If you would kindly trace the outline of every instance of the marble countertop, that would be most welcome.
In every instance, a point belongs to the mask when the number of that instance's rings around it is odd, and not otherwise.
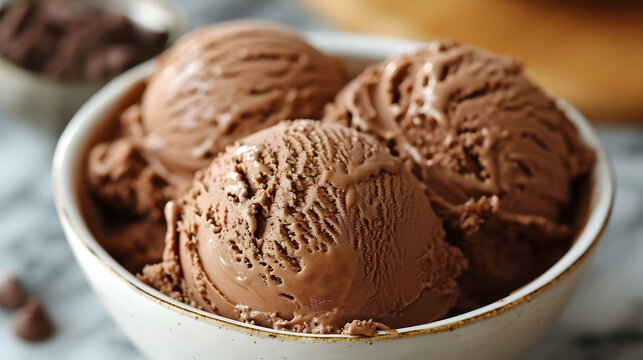
[[[10,314],[0,311],[0,359],[139,359],[143,358],[111,320],[86,282],[69,249],[56,215],[52,197],[50,173],[51,159],[57,136],[0,112],[0,257],[0,276],[9,272],[16,273],[22,280],[30,293],[43,299],[57,325],[57,335],[49,341],[38,344],[26,344],[12,335]],[[551,359],[643,359],[643,126],[598,126],[599,132],[614,162],[617,181],[616,204],[611,222],[594,260],[576,295],[549,334],[537,344],[526,358],[530,360]],[[241,17],[259,17],[280,21],[303,29],[324,28],[325,24],[306,14],[306,10],[288,0],[254,2],[250,0],[226,1],[210,3],[205,0],[184,0],[193,25]]]

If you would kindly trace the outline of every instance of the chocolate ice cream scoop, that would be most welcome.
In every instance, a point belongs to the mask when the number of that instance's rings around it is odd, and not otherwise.
[[[476,298],[472,307],[495,300],[520,286],[543,271],[551,262],[544,249],[551,244],[569,243],[571,232],[565,220],[566,213],[575,210],[571,201],[572,183],[590,171],[594,162],[594,153],[582,143],[575,127],[557,107],[554,102],[522,74],[522,66],[512,59],[449,41],[439,41],[431,44],[427,49],[411,55],[400,56],[368,68],[342,90],[325,116],[325,122],[343,124],[372,135],[388,146],[425,185],[434,208],[445,224],[449,241],[461,247],[471,266],[462,279],[467,297]]]
[[[346,78],[344,66],[339,60],[324,54],[307,44],[299,35],[287,28],[274,24],[246,21],[236,21],[209,26],[193,32],[180,40],[160,58],[156,69],[150,78],[142,102],[142,119],[139,142],[142,148],[158,162],[152,165],[165,167],[159,171],[182,175],[190,180],[195,171],[208,165],[216,154],[239,138],[286,119],[305,118],[321,119],[325,104],[333,99],[345,82]]]
[[[244,138],[217,157],[209,167],[198,172],[190,190],[175,203],[170,203],[167,208],[168,229],[164,262],[144,268],[141,279],[164,292],[199,308],[231,318],[272,328],[315,333],[337,333],[343,330],[353,334],[374,335],[377,329],[396,328],[430,322],[446,315],[455,303],[459,292],[456,278],[466,265],[460,251],[445,242],[443,229],[416,179],[386,148],[369,136],[339,125],[326,125],[310,120],[287,121]]]

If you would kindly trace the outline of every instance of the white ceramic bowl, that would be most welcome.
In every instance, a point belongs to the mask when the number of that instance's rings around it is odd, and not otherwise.
[[[337,335],[308,335],[269,329],[242,323],[201,311],[171,299],[137,280],[105,252],[90,233],[80,211],[78,188],[87,151],[104,115],[130,87],[148,75],[152,65],[145,64],[122,75],[100,91],[82,107],[65,130],[56,149],[53,168],[53,179],[56,206],[70,244],[77,259],[95,291],[114,319],[142,352],[155,359],[247,359],[356,359],[513,359],[525,352],[552,324],[570,298],[587,267],[597,243],[607,224],[613,202],[614,186],[609,160],[596,134],[587,121],[572,107],[561,101],[560,106],[577,126],[585,142],[596,150],[598,158],[592,180],[595,188],[590,202],[591,214],[577,241],[561,259],[540,277],[501,300],[465,314],[427,324],[401,329],[394,335],[384,335],[372,338],[360,338]],[[343,58],[355,67],[415,49],[421,44],[409,41],[342,33],[308,34],[310,41],[320,49]]]
[[[29,71],[17,66],[0,56],[0,107],[15,116],[49,130],[60,130],[86,100],[106,83],[104,82],[63,81]],[[189,29],[186,12],[171,0],[85,0],[97,7],[113,12],[125,15],[135,23],[146,29],[161,31],[165,30],[169,32],[168,44],[172,44],[177,38]],[[0,9],[6,6],[14,0],[0,0]]]

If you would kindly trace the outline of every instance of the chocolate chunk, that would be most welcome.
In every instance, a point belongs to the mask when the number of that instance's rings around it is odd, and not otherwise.
[[[26,295],[24,290],[19,280],[14,276],[8,276],[0,285],[0,307],[9,310],[13,310],[18,308],[24,304],[26,300]]]
[[[42,303],[36,299],[29,299],[27,303],[18,310],[13,321],[13,328],[16,335],[25,340],[34,342],[44,340],[53,335],[55,328],[53,323]]]

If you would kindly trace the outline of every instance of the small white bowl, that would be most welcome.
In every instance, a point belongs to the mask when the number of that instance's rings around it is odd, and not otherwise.
[[[66,81],[52,78],[44,74],[39,74],[22,68],[0,56],[0,108],[15,116],[49,130],[60,130],[86,100],[106,83],[103,82]],[[125,15],[136,24],[142,28],[159,31],[167,30],[169,35],[167,45],[171,44],[189,28],[186,12],[171,0],[87,0],[90,4],[108,11]],[[0,10],[10,4],[13,0],[0,0]]]
[[[351,337],[340,335],[310,335],[269,329],[242,323],[202,311],[171,299],[139,281],[115,261],[96,241],[90,232],[81,212],[79,190],[86,155],[106,113],[114,106],[127,90],[150,74],[152,64],[144,64],[120,76],[99,92],[79,110],[61,137],[55,153],[53,171],[55,201],[59,215],[73,252],[98,296],[121,328],[144,353],[155,359],[213,358],[234,359],[352,359],[356,358],[381,359],[513,359],[524,353],[554,322],[573,293],[586,270],[594,249],[607,224],[613,203],[614,183],[608,157],[596,134],[586,119],[571,106],[561,101],[559,105],[577,126],[584,141],[597,151],[597,162],[592,178],[594,188],[590,202],[590,216],[581,234],[568,252],[554,265],[538,278],[501,300],[470,312],[431,323],[400,329],[398,334],[366,338]],[[342,33],[308,34],[309,41],[322,50],[341,57],[355,67],[416,49],[420,43],[403,40]]]

